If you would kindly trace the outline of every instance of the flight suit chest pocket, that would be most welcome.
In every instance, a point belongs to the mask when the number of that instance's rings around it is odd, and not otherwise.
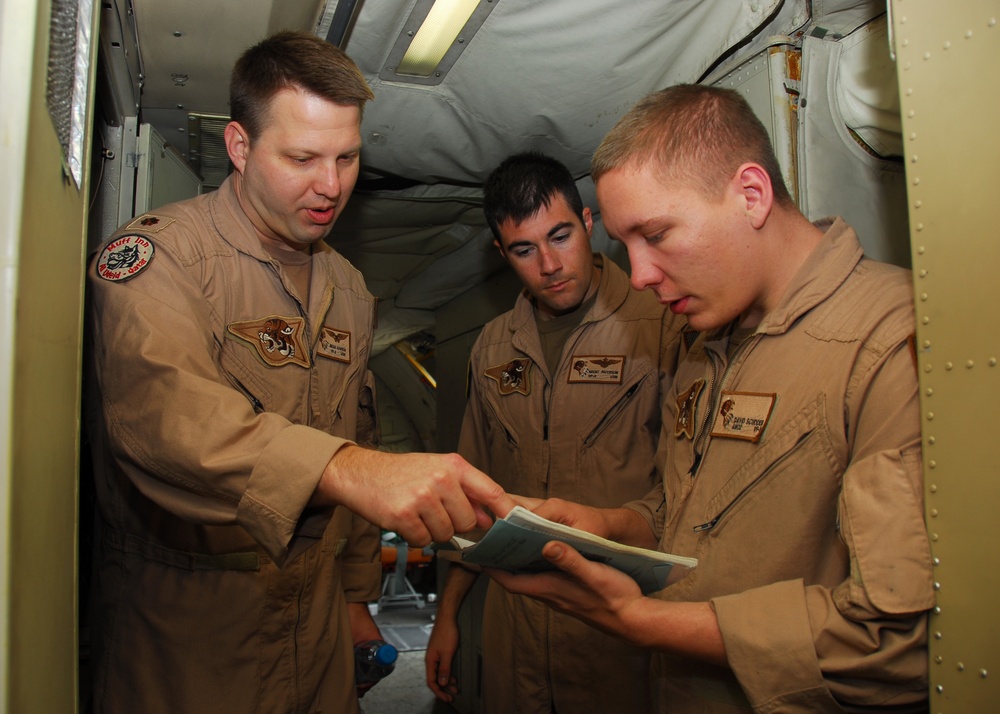
[[[314,383],[314,389],[318,391],[314,398],[324,400],[330,409],[331,418],[338,419],[343,417],[342,409],[349,389],[360,390],[362,385],[358,384],[360,370],[356,365],[333,362],[318,359],[316,367],[319,377]]]
[[[273,380],[267,379],[266,370],[277,369],[267,367],[258,361],[246,346],[224,337],[217,344],[221,374],[230,384],[247,398],[256,413],[274,411],[274,401],[271,386]]]
[[[601,401],[588,420],[582,431],[584,447],[589,447],[610,430],[614,433],[618,433],[628,426],[639,428],[646,420],[650,410],[642,408],[642,404],[649,401],[644,384],[650,381],[647,374],[642,375],[612,392]],[[629,419],[629,414],[633,423],[629,425],[624,420]],[[629,432],[635,430],[630,428]]]
[[[696,532],[711,531],[717,535],[729,521],[745,510],[753,509],[753,519],[772,519],[776,522],[786,522],[789,516],[787,512],[795,504],[825,498],[835,504],[840,484],[841,465],[832,443],[826,412],[826,395],[819,396],[782,424],[772,424],[773,429],[758,443],[714,437],[695,479],[709,478],[714,469],[723,469],[731,464],[739,466],[711,498],[704,509],[704,520],[693,527]]]
[[[520,435],[519,421],[512,412],[511,407],[525,405],[521,404],[509,404],[503,400],[524,400],[529,397],[519,394],[514,394],[499,396],[487,392],[483,399],[488,417],[488,428],[494,432],[488,442],[494,444],[504,443],[512,451],[516,450],[520,441]],[[520,424],[522,428],[528,426],[527,424]]]

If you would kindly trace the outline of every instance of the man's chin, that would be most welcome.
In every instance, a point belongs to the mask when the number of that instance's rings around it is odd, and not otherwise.
[[[313,226],[310,230],[299,231],[290,243],[299,245],[304,248],[320,242],[326,239],[332,231],[333,224],[325,226]]]

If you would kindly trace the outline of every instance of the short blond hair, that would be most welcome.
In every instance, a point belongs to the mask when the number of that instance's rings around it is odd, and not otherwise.
[[[739,166],[748,162],[758,163],[769,175],[776,202],[790,208],[795,205],[785,184],[766,129],[742,96],[732,90],[696,84],[680,84],[646,95],[608,133],[594,154],[591,166],[592,179],[596,182],[604,173],[626,166],[645,169],[653,165],[666,182],[679,182],[693,187],[709,198],[718,198]]]

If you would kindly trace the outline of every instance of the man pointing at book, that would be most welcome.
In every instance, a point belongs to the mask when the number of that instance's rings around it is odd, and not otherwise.
[[[657,709],[674,713],[927,711],[927,610],[934,604],[929,543],[923,519],[917,378],[911,346],[913,307],[909,272],[866,259],[855,232],[840,219],[810,223],[795,207],[784,185],[766,131],[745,101],[733,91],[693,85],[667,88],[640,101],[611,131],[594,155],[592,170],[605,227],[628,248],[634,288],[647,288],[689,323],[671,392],[666,399],[657,464],[662,467],[662,486],[643,500],[618,509],[596,509],[552,500],[538,507],[539,515],[615,540],[697,558],[698,565],[676,584],[645,598],[631,579],[606,566],[585,560],[564,544],[548,543],[544,553],[563,573],[526,576],[490,571],[503,588],[529,595],[652,652]]]

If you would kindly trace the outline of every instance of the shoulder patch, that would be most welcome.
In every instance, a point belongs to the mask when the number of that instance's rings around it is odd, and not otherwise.
[[[517,393],[528,395],[530,391],[530,369],[533,363],[530,358],[520,358],[486,369],[483,374],[497,383],[499,394],[506,395]]]
[[[159,216],[152,214],[144,214],[133,219],[125,228],[127,230],[141,230],[148,233],[156,233],[161,231],[175,221],[175,219]]]
[[[706,383],[704,379],[698,379],[684,392],[678,395],[676,399],[677,413],[674,430],[674,437],[685,437],[689,440],[694,440],[696,407],[699,396]]]
[[[269,366],[280,367],[290,364],[295,364],[302,367],[310,368],[310,362],[302,335],[306,321],[300,317],[269,316],[255,320],[230,323],[228,331],[254,348],[259,358]]]
[[[113,239],[106,244],[98,258],[96,269],[99,276],[105,280],[118,282],[127,280],[137,275],[145,269],[153,259],[155,252],[155,248],[151,240],[147,237],[135,234],[130,234]]]

